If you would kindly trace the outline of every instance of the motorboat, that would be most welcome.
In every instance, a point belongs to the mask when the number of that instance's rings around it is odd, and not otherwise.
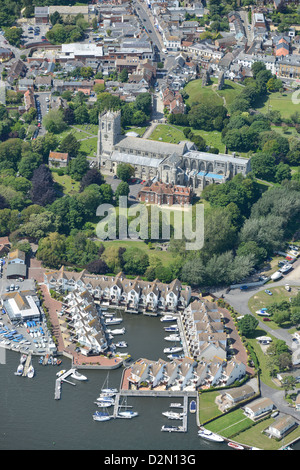
[[[192,400],[190,404],[190,411],[191,413],[195,413],[197,408],[197,405],[195,400]]]
[[[178,413],[170,411],[166,411],[168,412],[164,412],[161,414],[169,419],[173,419],[182,420],[185,414],[183,413]]]
[[[177,318],[175,316],[169,315],[165,315],[159,320],[162,322],[177,321]]]
[[[228,442],[228,446],[237,450],[244,450],[244,447],[234,442]]]
[[[57,377],[61,377],[62,375],[66,373],[66,370],[62,370],[57,373],[56,374]]]
[[[177,346],[173,347],[166,348],[162,351],[165,353],[168,354],[172,353],[171,354],[183,351],[183,348],[181,347],[175,347]]]
[[[174,431],[177,432],[181,430],[182,428],[178,426],[163,425],[161,429],[161,431],[174,432]]]
[[[172,341],[177,342],[181,341],[181,339],[179,335],[168,335],[170,336],[166,336],[164,339],[167,341]]]
[[[181,354],[182,355],[176,354],[169,354],[167,357],[171,360],[175,359],[179,359],[185,357]]]
[[[126,410],[124,411],[120,411],[117,416],[117,417],[122,418],[130,419],[134,417],[138,416],[138,412],[135,412],[130,410]]]
[[[76,370],[71,374],[71,378],[81,381],[85,381],[88,380],[87,377],[81,374]]]
[[[123,320],[121,318],[111,317],[112,318],[107,317],[105,321],[105,325],[107,325],[120,324]]]
[[[172,325],[168,327],[166,327],[163,329],[167,332],[178,332],[179,330],[179,329],[177,325]]]
[[[179,403],[173,402],[175,403],[171,403],[170,406],[172,408],[183,408],[183,405],[180,403]]]
[[[39,360],[39,364],[43,364],[44,358],[42,355]]]
[[[118,342],[114,345],[119,348],[124,348],[128,347],[128,345],[125,341],[121,341],[119,342]]]
[[[107,331],[113,335],[121,335],[125,333],[125,328],[124,327],[121,329],[109,330]]]
[[[33,378],[34,376],[35,371],[33,366],[31,364],[30,366],[27,373],[27,377],[29,378]]]
[[[205,439],[216,442],[223,442],[224,440],[222,437],[216,434],[211,432],[211,431],[204,429],[198,431],[198,436],[199,436]]]
[[[111,416],[106,412],[102,412],[96,411],[93,415],[93,420],[96,421],[107,421],[111,419]]]

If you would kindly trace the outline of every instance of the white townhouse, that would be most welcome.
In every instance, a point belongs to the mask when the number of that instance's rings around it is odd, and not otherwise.
[[[277,60],[275,56],[269,55],[251,54],[247,54],[243,52],[241,52],[233,61],[234,64],[238,64],[243,66],[245,68],[250,68],[251,70],[251,66],[256,62],[263,62],[265,65],[267,70],[270,70],[273,75],[275,75],[277,70]]]
[[[283,437],[294,429],[298,426],[298,423],[296,419],[290,415],[285,415],[278,418],[277,418],[273,424],[269,426],[267,430],[268,434],[273,437],[278,439],[282,439]]]
[[[192,55],[196,58],[203,58],[212,60],[213,59],[219,60],[224,56],[223,52],[218,50],[217,46],[211,45],[212,44],[200,43],[196,43],[191,45],[187,47],[187,49],[189,53],[194,54]]]
[[[267,413],[271,412],[275,406],[271,399],[262,397],[248,404],[244,407],[244,411],[247,416],[248,417],[254,421],[260,418]]]
[[[44,281],[49,289],[55,289],[62,292],[67,291],[69,292],[79,288],[87,290],[93,297],[97,301],[106,305],[115,305],[121,307],[128,311],[138,312],[139,311],[162,312],[181,310],[187,307],[189,303],[191,295],[191,288],[188,286],[182,286],[181,282],[176,279],[169,284],[161,283],[158,279],[152,282],[148,281],[144,281],[139,277],[132,279],[127,279],[122,272],[115,276],[93,275],[84,270],[80,273],[70,272],[63,267],[57,271],[49,271],[44,274]]]

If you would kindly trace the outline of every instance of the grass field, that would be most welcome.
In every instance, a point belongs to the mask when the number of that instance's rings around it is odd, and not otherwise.
[[[217,417],[221,415],[222,413],[215,402],[216,397],[221,394],[220,393],[219,391],[211,391],[213,392],[209,392],[201,393],[199,397],[199,417],[200,423],[204,423],[209,420]]]
[[[280,111],[282,118],[288,118],[297,111],[300,112],[300,104],[294,104],[292,101],[292,93],[283,93],[278,92],[270,94],[268,100],[266,100],[262,106],[257,109],[262,113],[266,113],[269,111]]]
[[[216,106],[225,104],[223,98],[225,98],[226,105],[229,105],[233,100],[240,92],[242,90],[242,86],[229,80],[225,80],[225,84],[224,89],[220,90],[215,90],[215,86],[217,83],[217,79],[213,78],[211,81],[212,83],[206,87],[202,87],[202,79],[194,80],[189,82],[184,89],[188,93],[189,97],[186,102],[190,105],[194,103],[204,103],[213,104]]]
[[[149,140],[161,141],[171,143],[178,143],[186,139],[182,131],[183,127],[178,126],[174,125],[162,124],[158,124],[150,136]],[[225,146],[222,142],[222,137],[221,132],[215,131],[208,131],[202,130],[192,129],[192,132],[197,135],[201,135],[205,140],[207,144],[212,147],[218,148],[221,153],[225,152]]]
[[[221,416],[215,420],[205,425],[205,428],[222,436],[226,438],[230,438],[235,434],[243,431],[250,426],[251,426],[252,422],[249,418],[246,417],[241,409],[238,409]]]
[[[65,175],[59,176],[56,172],[52,172],[52,175],[55,182],[58,183],[65,195],[71,195],[75,194],[79,192],[80,183],[78,182],[73,180],[69,175]]]
[[[147,244],[142,241],[136,241],[130,240],[126,241],[118,240],[100,241],[96,243],[103,243],[104,247],[107,248],[113,246],[118,248],[122,247],[127,248],[136,248],[141,250],[145,252],[149,257],[150,265],[151,263],[151,259],[158,257],[164,266],[168,265],[174,260],[174,256],[171,252],[152,249],[149,248]]]
[[[252,297],[250,299],[248,303],[249,308],[254,315],[258,318],[262,319],[261,315],[260,318],[255,312],[260,309],[268,306],[274,303],[277,303],[286,300],[288,301],[290,297],[295,296],[298,292],[298,287],[291,287],[291,291],[289,293],[283,286],[274,287],[269,289],[273,295],[269,295],[263,291],[259,292]],[[277,328],[276,324],[267,323],[273,328]]]

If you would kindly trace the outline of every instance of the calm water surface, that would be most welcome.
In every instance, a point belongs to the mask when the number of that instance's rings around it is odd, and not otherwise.
[[[161,425],[175,423],[162,416],[162,412],[168,410],[170,402],[179,399],[128,397],[128,404],[140,413],[138,417],[131,420],[119,419],[101,423],[93,421],[92,414],[97,408],[94,403],[107,376],[107,371],[99,371],[81,370],[89,381],[81,382],[70,379],[76,386],[66,383],[62,384],[62,395],[59,401],[54,400],[56,374],[58,370],[70,368],[71,362],[64,357],[62,366],[40,366],[37,356],[32,359],[37,375],[32,379],[14,376],[20,357],[18,353],[6,351],[6,364],[0,365],[0,450],[7,450],[130,450],[175,450],[192,451],[221,449],[230,450],[226,445],[200,440],[197,435],[196,416],[188,413],[188,433],[169,433],[161,432]],[[143,357],[151,359],[166,358],[162,350],[166,345],[164,338],[166,334],[159,319],[125,314],[124,319],[126,334],[117,338],[126,340],[129,344],[128,350],[134,360]],[[109,372],[109,387],[119,387],[123,368]]]

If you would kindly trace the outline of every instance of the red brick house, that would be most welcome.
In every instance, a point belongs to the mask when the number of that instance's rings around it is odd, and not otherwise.
[[[142,202],[153,204],[166,205],[173,205],[175,204],[186,205],[191,203],[192,196],[192,192],[191,188],[183,186],[178,186],[166,183],[156,182],[148,186],[144,186],[138,194],[138,199]]]

